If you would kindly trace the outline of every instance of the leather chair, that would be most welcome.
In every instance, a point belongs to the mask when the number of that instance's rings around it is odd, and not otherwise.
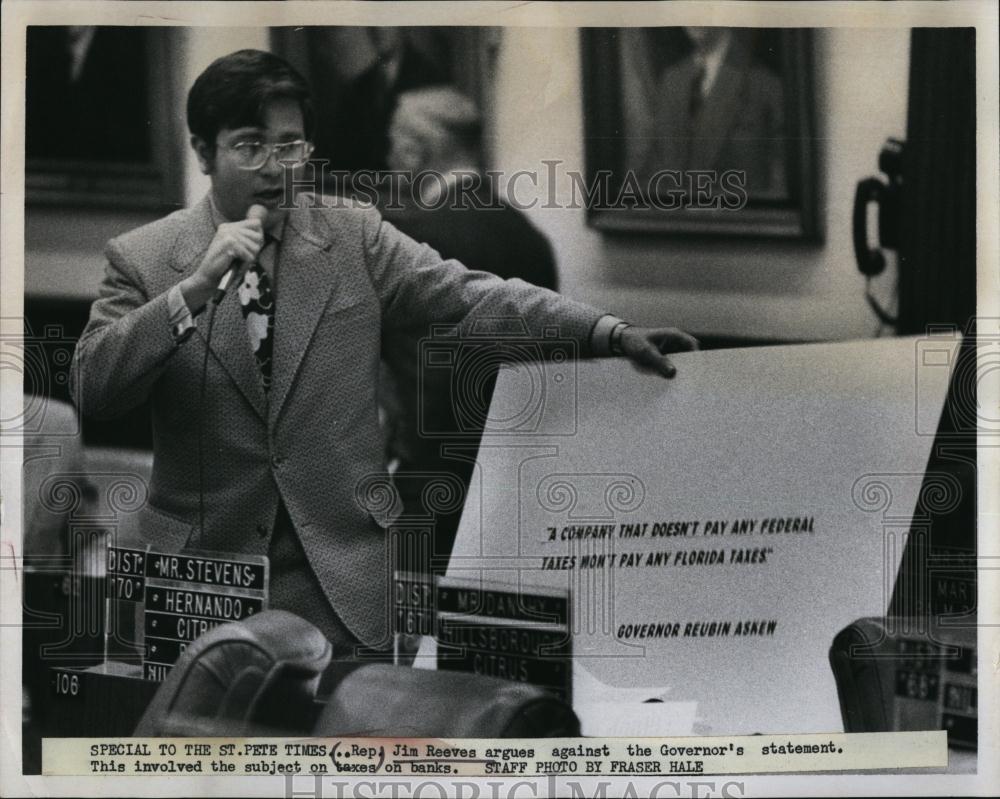
[[[949,734],[949,746],[976,748],[978,709],[974,701],[977,683],[976,639],[977,627],[967,619],[964,624],[917,617],[868,617],[857,620],[836,634],[828,657],[836,681],[845,733],[946,729]]]
[[[280,730],[299,732],[315,718],[313,703],[321,675],[331,660],[332,647],[318,629],[298,616],[282,610],[270,610],[243,621],[219,626],[201,636],[185,650],[154,697],[135,730],[135,736],[171,737],[194,736],[240,736],[253,734],[272,734]]]
[[[426,670],[372,663],[351,672],[339,684],[323,710],[313,731],[318,736],[407,737],[430,738],[504,738],[575,737],[580,735],[579,721],[570,706],[545,690],[533,685],[463,672]]]
[[[183,653],[151,702],[136,729],[135,736],[242,737],[276,735],[431,737],[451,738],[570,737],[579,735],[579,722],[571,707],[545,690],[532,685],[467,673],[423,670],[384,664],[331,663],[331,646],[313,625],[287,611],[271,610],[247,620],[221,625],[202,636]],[[317,715],[316,688],[328,664],[339,680],[325,707]]]

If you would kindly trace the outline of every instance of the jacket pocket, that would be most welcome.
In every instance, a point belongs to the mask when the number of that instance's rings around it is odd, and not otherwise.
[[[168,514],[148,504],[136,514],[136,534],[143,545],[150,545],[156,551],[175,552],[179,551],[185,546],[195,526],[183,520]]]

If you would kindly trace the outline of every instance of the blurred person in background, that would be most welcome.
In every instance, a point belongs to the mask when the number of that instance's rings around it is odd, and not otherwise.
[[[470,268],[490,272],[506,279],[517,278],[552,291],[558,288],[555,258],[548,240],[523,213],[504,202],[482,168],[482,118],[474,102],[450,85],[435,85],[400,94],[389,128],[389,168],[405,174],[398,197],[385,198],[383,216],[407,235],[434,248],[442,257],[457,259]],[[464,498],[499,367],[482,362],[473,383],[457,387],[443,370],[424,370],[422,375],[419,337],[394,335],[386,337],[385,358],[389,373],[383,397],[389,429],[389,456],[398,463],[397,484],[408,513],[415,516],[435,515],[433,546],[435,569],[446,566],[461,515],[461,506],[433,515],[423,502],[425,490],[441,475],[457,477]],[[482,341],[483,358],[489,360],[490,340]],[[427,564],[410,564],[425,569]]]

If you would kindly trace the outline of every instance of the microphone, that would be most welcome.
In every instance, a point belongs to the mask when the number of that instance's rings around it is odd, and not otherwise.
[[[219,304],[225,295],[231,281],[240,270],[242,266],[240,259],[234,259],[230,267],[220,280],[212,301],[215,305]],[[259,220],[262,224],[265,222],[268,212],[265,206],[258,204],[253,204],[248,210],[246,216],[246,220]]]

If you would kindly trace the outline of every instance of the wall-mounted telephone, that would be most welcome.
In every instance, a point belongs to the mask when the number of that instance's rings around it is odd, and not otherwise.
[[[852,229],[854,249],[858,267],[862,274],[871,277],[879,274],[885,267],[885,257],[881,249],[871,247],[868,226],[868,206],[874,202],[878,208],[878,243],[881,248],[896,250],[900,243],[901,213],[905,143],[890,137],[884,144],[879,157],[879,168],[887,177],[887,181],[876,177],[868,177],[857,184],[854,204]]]
[[[950,746],[969,749],[977,747],[977,670],[975,626],[959,627],[929,624],[923,619],[897,617],[893,618],[862,618],[848,626],[835,637],[829,655],[836,682],[846,732],[865,732],[946,729]]]

